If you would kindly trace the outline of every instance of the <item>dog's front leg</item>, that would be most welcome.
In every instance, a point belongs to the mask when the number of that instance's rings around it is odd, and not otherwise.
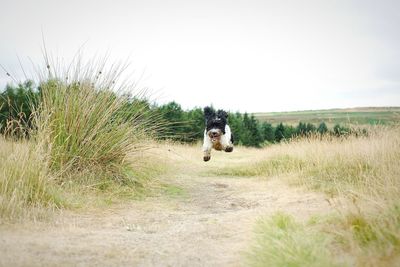
[[[206,130],[204,134],[203,151],[204,154],[203,159],[205,161],[209,161],[211,157],[212,142],[206,133]]]
[[[223,146],[224,151],[227,152],[232,152],[233,150],[233,144],[232,140],[233,140],[231,131],[229,126],[227,125],[226,124],[225,130],[225,134],[222,139],[221,142]]]

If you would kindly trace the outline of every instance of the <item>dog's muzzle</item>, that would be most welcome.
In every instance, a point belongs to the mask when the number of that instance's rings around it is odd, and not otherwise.
[[[215,131],[211,130],[208,134],[211,139],[212,142],[220,141],[219,140],[221,136],[221,132],[219,131]]]

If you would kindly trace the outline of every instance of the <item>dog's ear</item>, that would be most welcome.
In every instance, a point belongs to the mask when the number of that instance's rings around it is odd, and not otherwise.
[[[215,115],[215,112],[213,108],[212,107],[208,107],[208,106],[204,108],[204,115],[206,120],[208,120]]]
[[[217,112],[217,116],[221,118],[221,119],[225,119],[225,121],[228,117],[228,113],[223,110],[218,110]]]

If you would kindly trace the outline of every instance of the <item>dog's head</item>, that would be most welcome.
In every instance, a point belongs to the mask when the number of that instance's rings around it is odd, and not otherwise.
[[[216,113],[215,110],[211,107],[205,107],[204,109],[204,113],[206,124],[206,128],[207,134],[211,139],[212,141],[216,141],[220,139],[221,135],[225,134],[225,127],[227,123],[228,113],[222,110],[218,110]]]

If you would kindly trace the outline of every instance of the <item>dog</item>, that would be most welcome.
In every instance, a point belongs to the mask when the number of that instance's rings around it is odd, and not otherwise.
[[[204,113],[206,128],[205,126],[204,136],[203,149],[204,155],[203,160],[208,162],[211,158],[211,149],[213,148],[218,151],[233,152],[233,136],[230,128],[227,123],[228,113],[222,110],[215,111],[212,107],[204,107]]]

